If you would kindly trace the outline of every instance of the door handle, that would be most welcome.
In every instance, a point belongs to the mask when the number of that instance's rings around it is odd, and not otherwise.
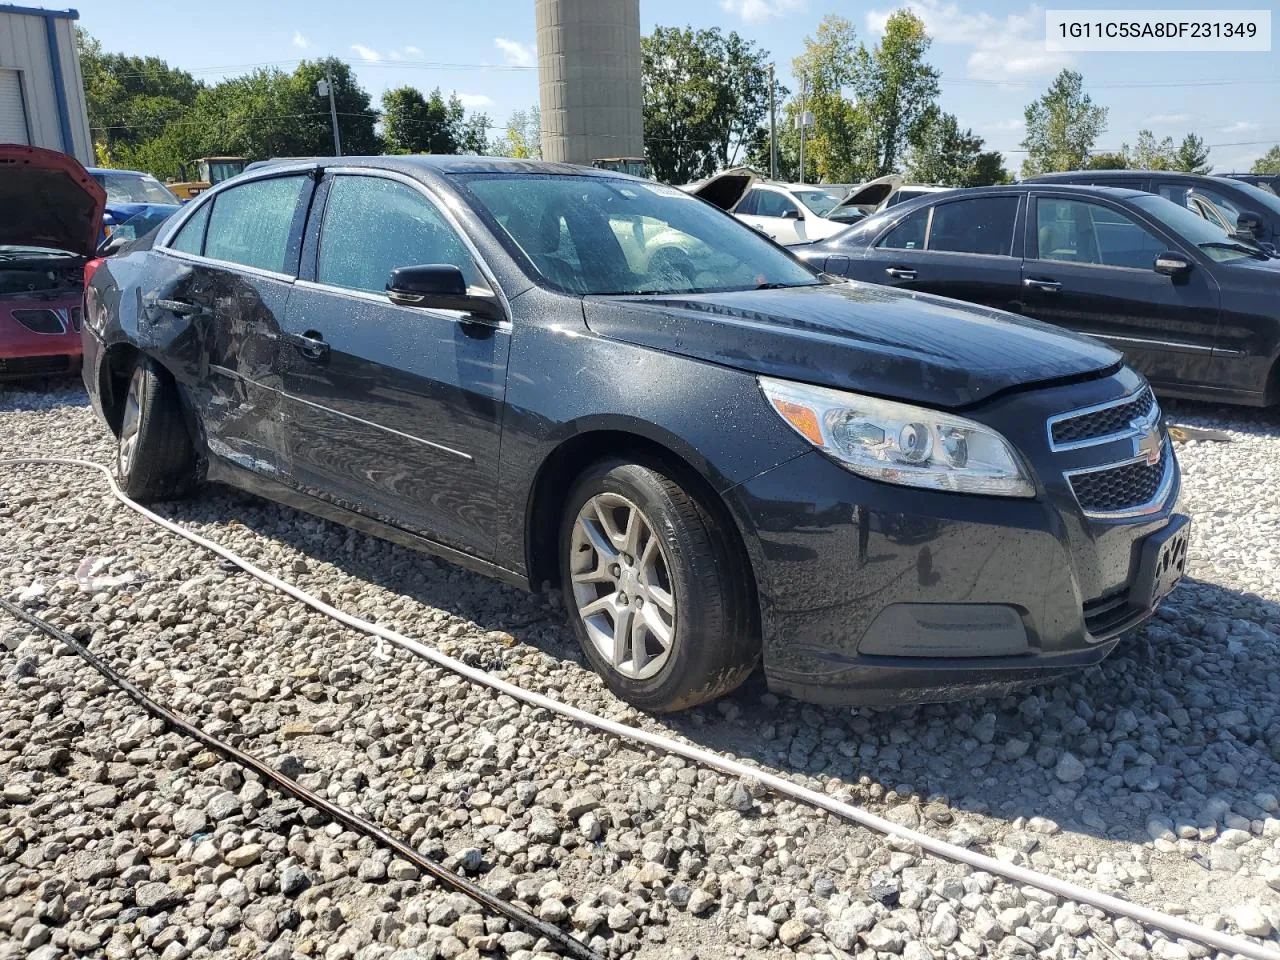
[[[1023,283],[1024,287],[1035,289],[1043,292],[1050,293],[1057,292],[1060,288],[1060,283],[1054,280],[1028,277],[1023,279]]]
[[[185,300],[157,298],[148,298],[146,301],[148,305],[181,316],[189,316],[202,315],[206,312],[204,308]]]
[[[914,280],[917,275],[916,269],[892,266],[885,269],[886,274],[896,279],[907,280]]]
[[[304,358],[314,361],[324,361],[329,355],[330,347],[324,340],[323,336],[319,331],[309,330],[301,334],[285,334],[285,338],[296,347],[298,351]]]

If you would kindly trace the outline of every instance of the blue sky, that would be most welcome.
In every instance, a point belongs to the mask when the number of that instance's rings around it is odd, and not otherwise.
[[[886,16],[899,6],[909,6],[923,17],[934,42],[929,58],[942,73],[942,105],[1006,155],[1006,166],[1017,170],[1023,109],[1064,65],[1080,70],[1095,101],[1111,108],[1109,128],[1097,147],[1109,150],[1134,141],[1139,128],[1148,127],[1159,137],[1195,131],[1214,147],[1210,158],[1218,171],[1244,169],[1280,135],[1280,53],[1048,53],[1044,43],[1044,8],[1016,0],[870,0],[856,4],[831,0],[640,0],[643,31],[658,25],[732,28],[769,50],[783,80],[792,86],[789,64],[825,13],[836,12],[853,20],[862,40],[874,41]],[[208,81],[264,63],[291,69],[299,58],[334,54],[348,59],[375,100],[384,89],[405,84],[456,91],[471,106],[502,122],[512,110],[537,103],[533,0],[471,0],[462,4],[434,0],[212,0],[78,0],[82,24],[111,51],[160,56]],[[1158,10],[1212,7],[1206,0],[1163,0]],[[1105,7],[1097,0],[1080,0],[1074,6]]]

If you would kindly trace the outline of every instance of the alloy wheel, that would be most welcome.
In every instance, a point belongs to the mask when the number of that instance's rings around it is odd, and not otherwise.
[[[144,392],[144,372],[142,366],[134,368],[127,393],[118,444],[118,472],[121,477],[128,476],[132,472],[134,457],[137,449],[142,415],[142,396]]]
[[[661,671],[671,655],[678,621],[668,556],[651,523],[635,503],[616,493],[600,493],[585,502],[575,522],[571,544],[570,573],[577,610],[595,647],[617,673],[631,680],[646,680]]]

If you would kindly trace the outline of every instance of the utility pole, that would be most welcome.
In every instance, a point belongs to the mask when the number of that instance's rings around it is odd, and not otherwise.
[[[801,78],[801,89],[800,108],[798,122],[800,128],[799,145],[799,181],[802,185],[805,181],[805,163],[806,111],[807,79],[803,74]]]
[[[769,104],[770,136],[770,180],[777,180],[777,150],[776,127],[775,92],[774,63],[769,64]]]
[[[317,93],[321,96],[328,96],[334,143],[334,156],[341,158],[342,154],[333,82],[330,68],[326,65],[326,78],[317,83]]]

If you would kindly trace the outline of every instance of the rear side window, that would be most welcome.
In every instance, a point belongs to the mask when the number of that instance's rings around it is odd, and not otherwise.
[[[926,207],[913,212],[889,231],[877,245],[882,248],[912,250],[922,250],[925,245],[925,236],[930,208]]]
[[[347,175],[334,178],[325,209],[317,266],[317,282],[348,289],[369,292],[383,292],[394,268],[429,264],[458,266],[468,286],[486,286],[465,244],[432,203],[420,192],[402,183],[378,177]],[[563,224],[557,224],[554,241],[564,249]]]
[[[734,214],[744,214],[751,215],[757,213],[757,205],[758,197],[761,191],[752,188],[733,209]]]
[[[935,251],[1007,256],[1011,254],[1018,201],[1017,196],[992,196],[942,203],[935,207],[929,234],[928,250]]]
[[[211,258],[279,273],[292,272],[294,264],[289,262],[289,242],[299,200],[310,181],[307,176],[291,176],[250,182],[221,192],[214,199],[205,240],[204,255]]]
[[[211,208],[211,204],[205,204],[194,213],[182,227],[168,246],[174,250],[191,254],[198,255],[202,253],[206,226],[208,222]]]

